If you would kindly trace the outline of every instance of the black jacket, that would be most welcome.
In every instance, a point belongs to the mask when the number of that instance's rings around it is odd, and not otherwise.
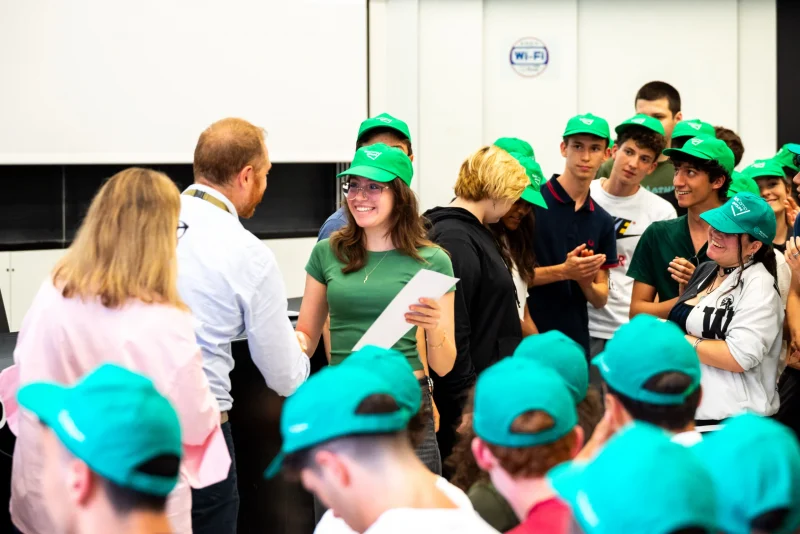
[[[457,356],[453,370],[444,377],[433,376],[437,387],[453,391],[458,391],[471,386],[477,374],[500,359],[513,353],[522,338],[521,326],[516,303],[517,299],[514,283],[510,272],[500,252],[499,246],[491,231],[469,212],[461,208],[439,207],[428,211],[424,215],[429,221],[429,238],[449,252],[451,258],[455,277],[459,278],[455,295],[455,337]]]

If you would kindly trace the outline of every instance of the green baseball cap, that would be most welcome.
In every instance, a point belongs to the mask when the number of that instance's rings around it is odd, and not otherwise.
[[[704,136],[715,137],[716,135],[715,128],[710,124],[697,119],[678,121],[673,130],[672,139],[681,138],[689,138],[699,136]]]
[[[516,153],[528,157],[535,158],[535,154],[531,145],[527,142],[518,138],[508,137],[497,138],[493,145],[504,150],[509,153]]]
[[[182,457],[181,427],[177,413],[168,400],[159,393],[149,379],[115,364],[103,364],[71,387],[52,383],[38,382],[23,386],[18,393],[18,403],[34,414],[57,435],[62,444],[76,457],[87,464],[92,471],[117,485],[147,494],[161,497],[170,494],[178,480],[178,470],[171,476],[150,474],[139,470],[142,465],[155,458],[166,455]]]
[[[413,175],[413,167],[410,159],[402,150],[380,143],[362,147],[357,150],[349,169],[337,175],[339,177],[350,175],[358,176],[385,183],[400,178],[406,185],[410,186]]]
[[[620,124],[615,128],[615,132],[619,134],[630,128],[643,127],[651,130],[661,135],[665,135],[665,131],[661,122],[654,118],[644,114],[638,114],[633,117],[628,119]]]
[[[380,348],[369,344],[348,356],[340,365],[344,366],[357,365],[378,375],[390,385],[394,393],[394,398],[401,407],[409,411],[412,415],[418,413],[420,408],[422,395],[420,386],[412,368],[406,357],[396,350]]]
[[[612,389],[632,399],[642,402],[659,405],[680,405],[699,387],[701,379],[701,369],[699,360],[695,351],[678,326],[672,322],[664,321],[649,315],[642,314],[636,316],[629,322],[621,326],[605,346],[605,350],[591,361],[598,368],[603,379]],[[683,393],[663,393],[651,391],[645,388],[645,384],[653,377],[666,372],[678,372],[688,375],[692,380],[691,385]]]
[[[671,442],[666,432],[654,426],[637,421],[616,433],[590,462],[575,461],[557,466],[548,473],[548,480],[559,497],[571,506],[574,517],[587,534],[608,534],[631,533],[666,534],[688,527],[705,528],[709,533],[716,532],[716,505],[712,479],[694,453],[684,446]]]
[[[758,160],[743,170],[743,174],[744,174],[753,180],[760,178],[771,177],[786,179],[781,162],[774,158]],[[755,194],[761,194],[757,190]]]
[[[608,123],[606,120],[590,113],[578,115],[569,120],[562,137],[566,137],[574,135],[587,134],[610,140],[610,131]]]
[[[488,443],[499,446],[516,448],[531,447],[554,442],[568,434],[577,425],[577,414],[574,401],[563,379],[553,370],[525,358],[505,358],[482,372],[476,383],[474,404],[473,427],[476,435]],[[525,413],[534,410],[546,412],[554,421],[554,427],[535,433],[521,433],[512,431],[512,426],[516,418]]]
[[[521,198],[531,204],[539,206],[545,209],[548,208],[545,200],[541,193],[541,185],[545,180],[540,166],[532,157],[528,157],[521,154],[513,152],[509,154],[516,159],[525,169],[527,175],[531,183],[526,187],[521,196]]]
[[[709,136],[697,136],[687,140],[685,144],[680,148],[671,148],[665,149],[663,153],[668,156],[675,154],[684,154],[699,159],[707,161],[716,161],[730,176],[735,166],[735,161],[733,153],[725,142]]]
[[[728,200],[723,206],[705,212],[699,216],[717,231],[729,234],[747,234],[767,245],[771,245],[776,233],[776,220],[774,212],[767,202],[759,196],[745,192],[736,195]]]
[[[589,371],[584,350],[580,345],[558,330],[552,330],[545,333],[526,337],[518,346],[513,355],[514,358],[521,358],[536,362],[557,372],[565,382],[576,405],[585,399],[589,384]]]
[[[731,198],[739,193],[747,192],[756,195],[760,195],[760,190],[758,184],[746,174],[747,169],[743,172],[733,171],[730,185],[726,197]]]
[[[394,117],[387,113],[382,113],[378,115],[367,119],[362,122],[359,128],[357,139],[360,142],[365,134],[371,130],[378,128],[390,128],[394,130],[410,141],[411,141],[411,135],[407,124],[403,121]]]
[[[795,172],[800,172],[800,165],[798,165],[796,156],[800,155],[800,144],[790,143],[784,145],[777,153],[774,157],[782,166],[791,168]]]
[[[764,513],[783,508],[789,508],[789,515],[783,528],[775,532],[788,534],[800,527],[800,446],[795,436],[788,428],[771,419],[752,414],[744,414],[729,419],[721,430],[707,434],[703,441],[691,448],[704,464],[714,483],[717,496],[717,516],[721,530],[729,534],[750,534],[751,521]]]
[[[362,401],[372,395],[389,395],[396,399],[392,386],[377,373],[371,371],[360,365],[338,365],[325,368],[309,378],[284,402],[280,424],[283,441],[280,453],[270,464],[264,474],[265,478],[271,478],[278,474],[287,455],[345,436],[398,432],[405,429],[412,415],[411,411],[401,407],[396,412],[376,414],[359,414],[357,410]]]

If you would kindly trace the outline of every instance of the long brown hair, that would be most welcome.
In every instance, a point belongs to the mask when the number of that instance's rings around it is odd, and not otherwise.
[[[65,298],[78,297],[84,299],[99,298],[104,307],[119,308],[131,298],[148,303],[158,302],[186,309],[179,297],[177,287],[177,228],[180,209],[180,194],[174,183],[163,173],[136,167],[121,171],[109,179],[97,193],[70,249],[54,269],[52,275],[54,284],[60,288]]]
[[[533,209],[523,217],[517,230],[512,231],[507,228],[501,219],[500,221],[489,225],[498,242],[504,249],[506,253],[514,263],[521,278],[529,287],[533,285],[535,274],[536,258],[534,249],[535,233],[535,215]],[[525,300],[526,296],[520,294],[519,299]],[[525,202],[523,199],[518,202]]]
[[[417,250],[422,247],[437,247],[428,239],[422,218],[419,214],[417,198],[413,191],[403,182],[398,177],[387,184],[389,190],[394,196],[394,204],[389,223],[389,231],[394,247],[404,254],[411,257],[420,262],[425,262]],[[341,270],[345,274],[356,272],[363,268],[366,263],[367,251],[365,245],[365,231],[356,222],[348,206],[346,212],[348,223],[344,228],[337,232],[333,233],[330,239],[330,245],[338,260],[346,265]]]

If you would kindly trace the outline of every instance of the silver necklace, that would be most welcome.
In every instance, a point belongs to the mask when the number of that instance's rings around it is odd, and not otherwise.
[[[363,284],[367,282],[369,276],[377,269],[388,254],[389,251],[387,251],[378,263],[371,271],[367,272],[363,281]]]

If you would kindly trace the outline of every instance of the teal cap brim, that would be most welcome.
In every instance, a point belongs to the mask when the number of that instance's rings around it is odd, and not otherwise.
[[[791,152],[795,154],[800,155],[800,144],[790,143],[784,146]]]
[[[532,186],[526,186],[526,187],[521,196],[522,199],[530,203],[543,208],[547,209],[548,207],[545,200],[540,192],[535,190]]]
[[[285,455],[282,451],[272,461],[267,468],[264,473],[264,479],[271,479],[280,473],[282,468]]]
[[[572,461],[557,466],[551,469],[547,476],[549,482],[553,490],[558,494],[559,498],[569,504],[573,511],[573,515],[585,530],[590,526],[586,525],[581,512],[582,508],[581,503],[578,503],[578,496],[585,484],[584,477],[584,473],[588,462]]]
[[[60,424],[57,423],[58,414],[64,406],[64,402],[67,392],[67,388],[57,384],[40,382],[26,385],[18,391],[17,398],[19,405],[36,415],[39,420],[52,429],[60,436]]]
[[[744,234],[748,232],[743,229],[725,214],[723,210],[715,209],[706,212],[700,215],[701,219],[708,223],[711,227],[720,232],[730,234]]]
[[[410,186],[410,184],[397,175],[376,167],[362,166],[355,166],[338,174],[337,177],[349,176],[357,176],[362,177],[383,183],[390,182],[396,178],[403,180],[406,184]]]

